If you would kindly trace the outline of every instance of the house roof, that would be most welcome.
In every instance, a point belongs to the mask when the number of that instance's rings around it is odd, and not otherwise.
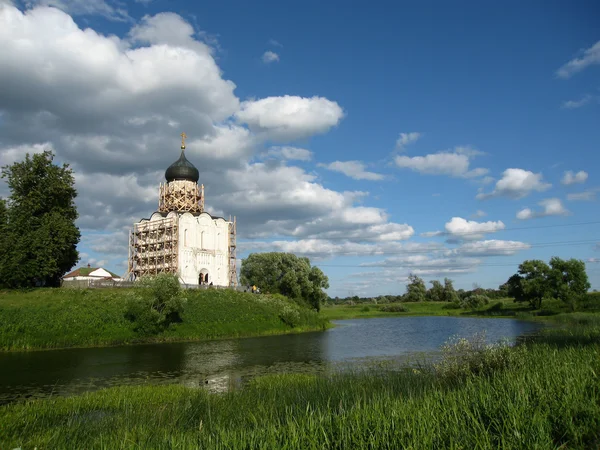
[[[120,278],[120,276],[106,269],[102,268],[85,267],[81,267],[63,276],[63,278],[71,278],[79,276],[95,276],[102,277],[103,273],[93,274],[93,272],[99,270],[107,272],[111,277]]]

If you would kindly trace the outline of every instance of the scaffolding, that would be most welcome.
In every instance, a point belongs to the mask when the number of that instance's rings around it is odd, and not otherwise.
[[[145,275],[155,275],[159,273],[177,273],[178,269],[178,221],[176,216],[162,219],[134,224],[134,228],[130,231],[128,269],[128,278],[135,279]]]
[[[237,276],[236,260],[237,262],[236,253],[236,219],[234,215],[233,220],[230,218],[228,226],[229,228],[229,283],[230,287],[237,287],[238,283]]]
[[[169,212],[173,211],[182,212],[200,213],[204,211],[204,185],[198,186],[196,182],[185,180],[175,180],[167,183],[161,183],[159,189],[159,204],[158,211],[163,212]]]

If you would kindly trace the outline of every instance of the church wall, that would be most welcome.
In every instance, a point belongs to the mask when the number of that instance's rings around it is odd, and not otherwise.
[[[205,213],[195,216],[189,213],[183,213],[179,219],[179,273],[184,282],[190,284],[198,284],[200,273],[208,273],[209,281],[218,286],[229,286],[228,229],[228,222],[221,218],[213,219],[209,214]]]

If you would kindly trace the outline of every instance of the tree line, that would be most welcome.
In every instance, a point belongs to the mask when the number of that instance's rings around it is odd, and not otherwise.
[[[429,290],[422,278],[414,274],[409,275],[405,293],[398,295],[382,295],[374,297],[362,297],[356,296],[328,298],[328,302],[332,304],[386,303],[403,302],[448,302],[465,307],[477,307],[487,303],[491,300],[505,298],[513,298],[515,302],[528,302],[533,309],[540,309],[544,299],[559,299],[568,305],[570,309],[575,310],[578,304],[591,287],[585,268],[585,263],[581,260],[571,258],[566,260],[553,256],[548,263],[541,260],[527,260],[520,264],[517,272],[496,289],[485,289],[475,285],[472,290],[454,289],[453,280],[445,278],[443,283],[438,280],[431,280]]]

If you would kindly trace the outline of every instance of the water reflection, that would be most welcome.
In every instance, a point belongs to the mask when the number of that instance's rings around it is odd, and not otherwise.
[[[452,335],[470,336],[485,329],[488,341],[492,342],[504,337],[514,341],[520,336],[530,334],[539,329],[540,325],[516,320],[443,317],[404,317],[337,321],[338,327],[323,332],[206,342],[184,343],[17,353],[0,353],[0,404],[32,397],[45,397],[51,395],[69,395],[116,385],[177,383],[217,391],[227,390],[233,385],[238,386],[255,376],[282,372],[311,373],[361,366],[379,361],[396,364],[407,364],[412,359],[435,355],[440,346]]]

